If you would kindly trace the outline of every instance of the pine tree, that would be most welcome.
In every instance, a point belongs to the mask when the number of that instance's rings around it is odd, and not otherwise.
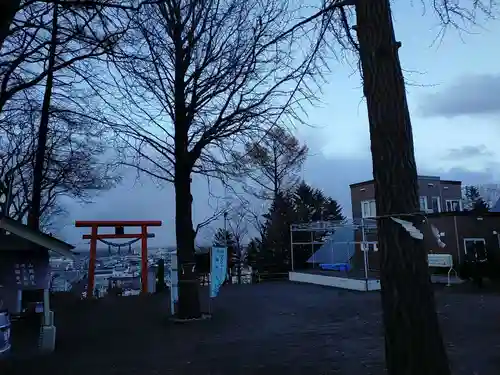
[[[474,202],[472,207],[472,211],[476,212],[481,213],[489,212],[490,209],[489,204],[482,198],[480,198]]]
[[[259,259],[262,268],[271,269],[276,272],[290,271],[291,266],[291,252],[290,229],[291,224],[307,223],[322,220],[344,221],[340,205],[332,198],[327,196],[320,190],[313,188],[303,181],[297,187],[288,192],[280,193],[274,201],[265,217],[264,233],[259,251]],[[310,245],[295,245],[293,255],[294,267],[298,269],[307,267],[307,261],[318,248]],[[294,242],[311,242],[311,232],[294,232]],[[312,240],[322,241],[327,233],[312,233]]]
[[[471,185],[465,187],[465,194],[466,206],[469,210],[481,213],[488,212],[490,208],[488,203],[484,200],[480,193],[478,187]]]
[[[254,269],[261,271],[263,263],[262,254],[262,241],[258,238],[252,238],[247,246],[247,264]]]
[[[293,198],[294,210],[296,211],[298,218],[298,222],[303,223],[322,220],[337,221],[341,221],[346,218],[342,215],[342,210],[337,201],[330,197],[327,197],[321,190],[313,188],[303,181],[294,191]]]
[[[295,213],[293,209],[292,199],[288,193],[284,192],[280,192],[273,201],[269,211],[264,217],[266,218],[265,236],[262,241],[263,249],[263,260],[267,271],[274,272],[279,272],[288,271],[291,262],[290,253],[290,238],[289,233],[291,224],[295,222]]]

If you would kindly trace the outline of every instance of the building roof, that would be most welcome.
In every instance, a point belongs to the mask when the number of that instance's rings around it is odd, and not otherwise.
[[[455,217],[453,216],[460,217],[496,217],[500,218],[500,211],[496,212],[492,211],[486,212],[480,212],[472,210],[468,211],[453,211],[433,213],[428,213],[424,215],[427,217]]]
[[[463,181],[455,180],[443,180],[438,176],[429,176],[419,175],[417,180],[438,180],[442,183],[449,184],[461,184],[462,182]],[[352,188],[360,186],[372,184],[374,183],[374,179],[370,179],[372,180],[368,180],[351,184],[349,185],[351,189]]]
[[[42,232],[40,231],[34,230],[25,225],[20,222],[5,216],[0,216],[0,228],[30,243],[53,251],[65,257],[74,257],[72,250],[74,246]],[[22,242],[17,241],[18,245]]]

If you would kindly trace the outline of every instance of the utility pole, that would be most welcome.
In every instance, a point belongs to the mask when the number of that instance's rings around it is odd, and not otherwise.
[[[229,260],[230,255],[229,253],[227,237],[228,237],[227,226],[227,218],[228,214],[227,211],[224,211],[223,215],[224,225],[223,223],[224,231],[224,246],[226,249],[226,251],[228,259]],[[228,280],[231,285],[232,283],[232,274],[231,269],[232,268],[228,267]],[[229,267],[231,263],[232,262],[228,262]]]

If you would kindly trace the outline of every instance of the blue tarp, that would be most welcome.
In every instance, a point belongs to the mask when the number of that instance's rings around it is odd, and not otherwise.
[[[355,232],[354,228],[346,227],[338,227],[332,235],[330,235],[326,241],[307,261],[309,263],[316,263],[314,264],[322,263],[329,264],[344,263],[348,263],[354,254],[355,250],[354,237]]]
[[[344,271],[348,272],[350,269],[350,265],[347,263],[338,263],[334,264],[320,264],[320,268],[324,270],[340,271]]]

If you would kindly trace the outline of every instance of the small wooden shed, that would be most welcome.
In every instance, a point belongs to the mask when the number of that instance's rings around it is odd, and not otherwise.
[[[42,330],[47,327],[53,327],[55,336],[55,330],[53,326],[49,300],[50,274],[49,252],[52,251],[64,257],[73,258],[73,246],[52,236],[30,228],[20,222],[5,216],[0,216],[0,306],[15,315],[21,313],[23,295],[23,291],[39,291],[41,297],[43,294],[43,325]]]

